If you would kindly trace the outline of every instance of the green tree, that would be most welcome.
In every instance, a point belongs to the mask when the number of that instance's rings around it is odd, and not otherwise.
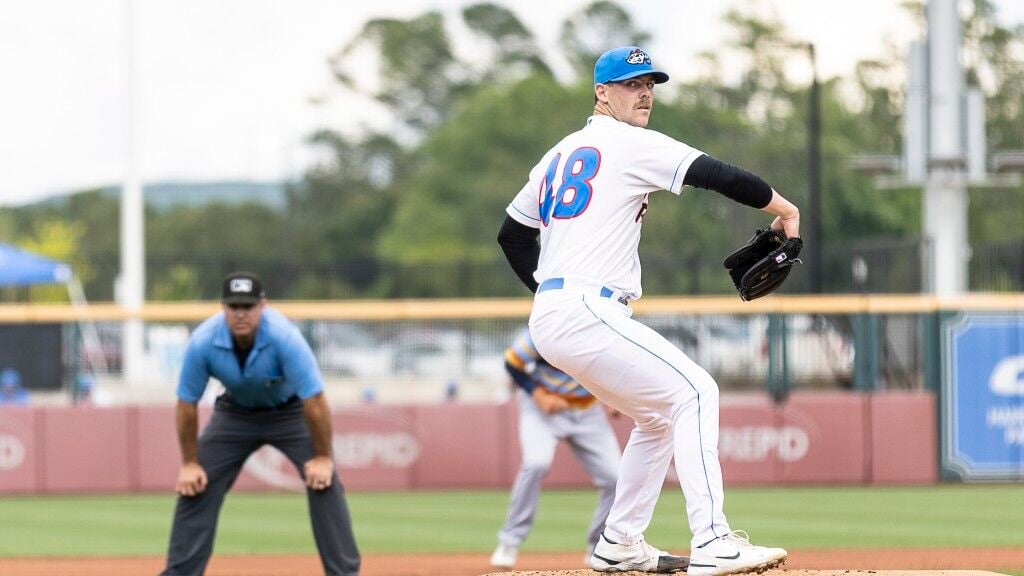
[[[1024,58],[1020,57],[1024,49],[1024,24],[1009,28],[999,24],[995,7],[991,0],[971,0],[971,10],[964,24],[965,49],[968,83],[982,86],[986,94],[987,127],[990,150],[1024,150],[1024,71]]]
[[[417,131],[427,130],[444,122],[461,93],[466,89],[466,70],[453,54],[448,36],[444,28],[443,16],[437,12],[429,12],[408,20],[386,18],[369,20],[354,39],[341,49],[329,62],[336,78],[346,87],[359,88],[358,80],[348,71],[352,58],[360,58],[363,48],[375,49],[380,59],[378,78],[380,87],[369,94],[389,109],[401,123]]]
[[[284,218],[271,207],[255,203],[229,204],[215,202],[204,206],[178,206],[164,212],[147,214],[146,238],[147,250],[147,298],[215,299],[219,297],[221,281],[224,275],[235,270],[247,270],[260,274],[269,288],[268,295],[272,298],[288,292],[294,280],[294,268],[290,261],[284,230]]]
[[[313,136],[312,142],[328,151],[328,157],[308,171],[304,180],[288,190],[287,232],[294,261],[310,276],[297,283],[303,294],[316,289],[316,277],[333,276],[335,282],[329,292],[360,292],[370,289],[379,279],[380,270],[374,257],[379,236],[393,212],[400,189],[395,183],[404,180],[411,167],[411,156],[387,135],[371,134],[357,141],[334,132],[324,131]]]
[[[489,41],[492,55],[483,66],[478,83],[485,84],[509,82],[536,74],[551,74],[550,68],[541,56],[541,52],[532,34],[512,12],[505,8],[493,3],[481,3],[468,6],[462,10],[462,16],[468,28],[479,36]]]
[[[32,235],[20,241],[20,247],[28,252],[64,262],[71,261],[84,234],[84,225],[60,219],[38,220]],[[34,302],[45,301],[67,301],[67,294],[63,289],[55,290],[53,286],[32,286],[29,290],[29,300]],[[75,273],[81,277],[87,278],[93,273],[84,265],[75,266]]]
[[[77,274],[82,281],[86,294],[93,300],[113,300],[114,281],[120,270],[119,242],[120,234],[119,223],[120,209],[117,196],[103,190],[92,190],[70,196],[64,208],[57,208],[54,215],[83,225],[84,233],[71,260]]]
[[[630,14],[616,3],[605,0],[597,0],[563,22],[560,34],[560,46],[573,68],[580,82],[592,77],[594,62],[603,52],[615,47],[627,45],[643,45],[650,39],[650,35],[636,27]]]
[[[209,289],[204,290],[201,281],[199,271],[193,263],[186,263],[182,262],[164,267],[159,271],[159,282],[152,282],[149,291],[149,299],[159,301],[196,300],[200,294],[209,293]]]

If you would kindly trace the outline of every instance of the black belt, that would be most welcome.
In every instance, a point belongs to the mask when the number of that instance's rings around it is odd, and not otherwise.
[[[300,403],[301,399],[297,395],[293,395],[284,402],[278,405],[268,406],[250,407],[239,404],[232,399],[229,393],[225,393],[217,398],[217,403],[224,403],[226,407],[233,409],[251,412],[266,412],[294,406]]]

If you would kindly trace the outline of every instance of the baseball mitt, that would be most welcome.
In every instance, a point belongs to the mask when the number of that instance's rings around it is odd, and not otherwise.
[[[757,230],[749,242],[728,256],[724,263],[742,300],[747,301],[762,297],[777,289],[789,275],[793,264],[801,262],[798,257],[803,245],[801,238],[797,237],[789,239],[781,232],[769,229]]]

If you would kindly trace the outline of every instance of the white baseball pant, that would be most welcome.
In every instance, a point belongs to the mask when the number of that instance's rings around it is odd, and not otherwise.
[[[604,532],[611,541],[629,544],[638,541],[649,526],[671,458],[675,456],[676,469],[685,498],[693,548],[730,532],[723,510],[723,480],[718,455],[719,415],[719,390],[712,376],[654,330],[630,318],[633,310],[611,297],[602,297],[601,286],[577,286],[540,292],[536,295],[529,325],[532,338],[542,356],[584,385],[598,399],[632,418],[637,423],[623,452],[615,498]]]

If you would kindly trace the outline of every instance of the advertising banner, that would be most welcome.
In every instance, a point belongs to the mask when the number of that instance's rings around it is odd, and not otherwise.
[[[944,332],[943,417],[943,468],[969,480],[1024,478],[1024,326],[1024,318],[1018,316],[973,313],[961,315],[946,324]]]

